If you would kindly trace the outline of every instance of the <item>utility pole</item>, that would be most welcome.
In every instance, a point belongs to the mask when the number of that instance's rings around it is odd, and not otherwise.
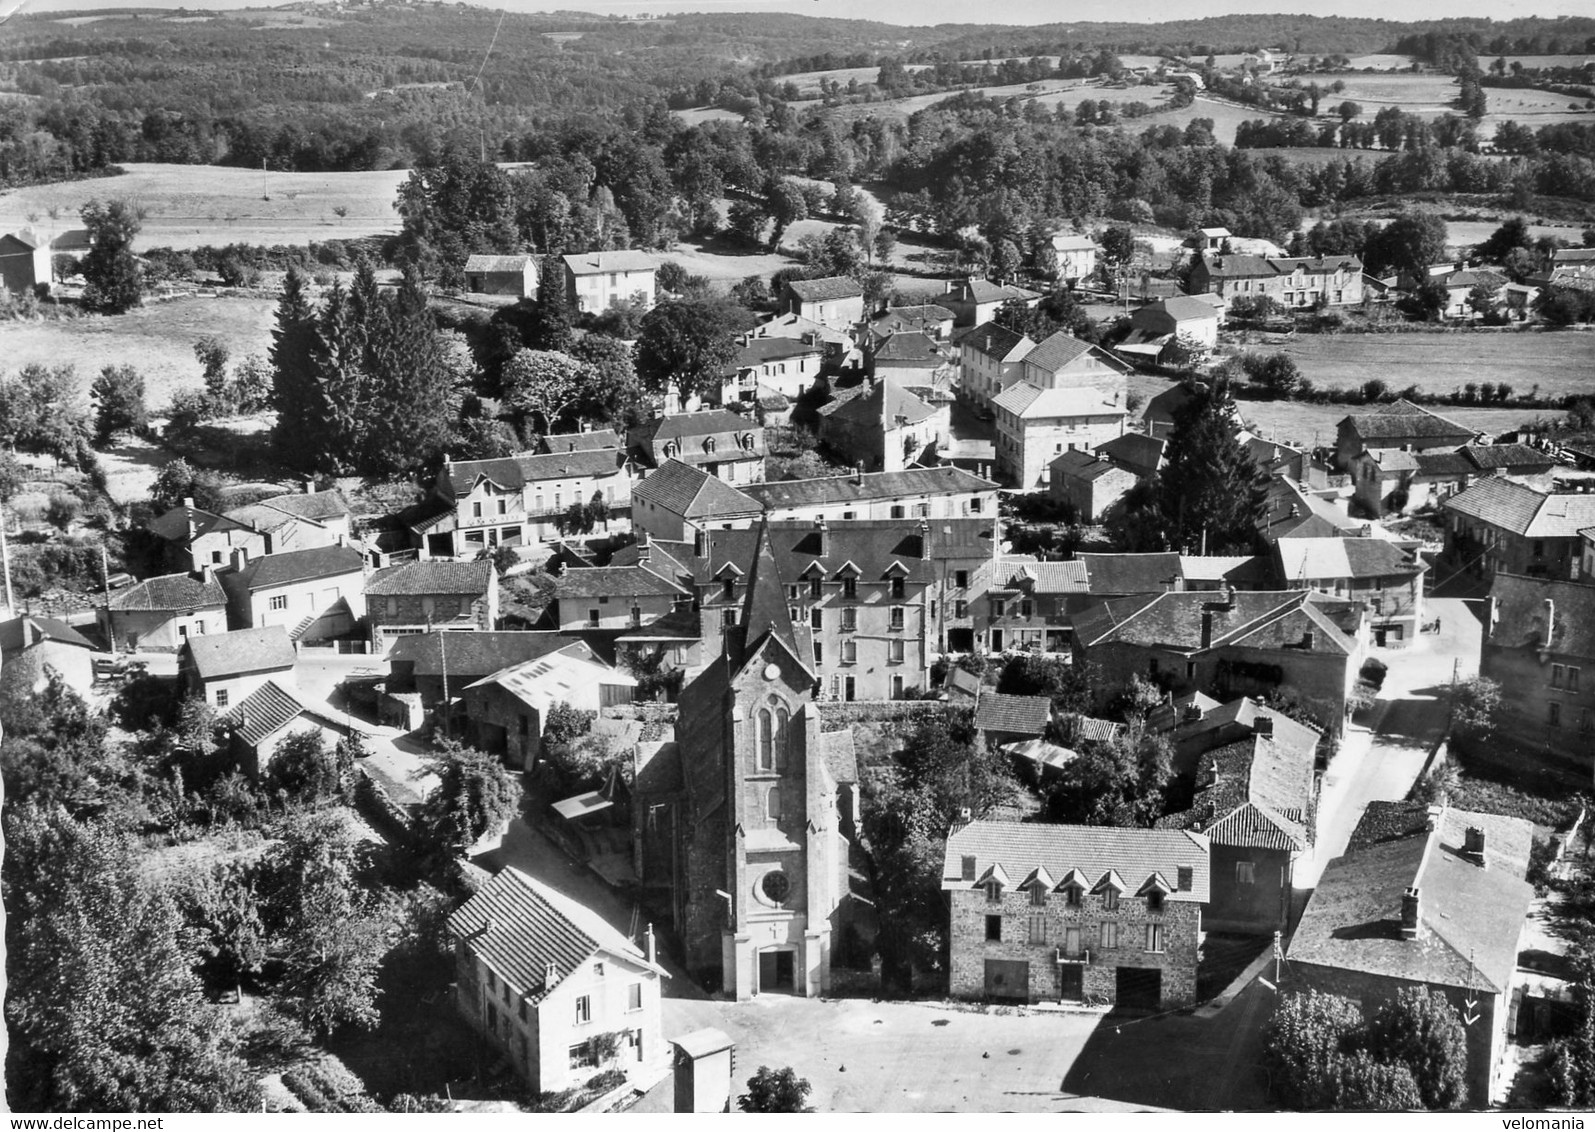
[[[105,627],[106,633],[113,657],[116,651],[116,644],[110,616],[110,594],[108,560],[108,554],[103,541],[100,546],[100,553],[102,569],[102,583],[105,602]]]
[[[15,609],[11,571],[11,562],[6,532],[9,521],[4,512],[3,505],[0,505],[0,565],[3,565],[5,606],[7,619],[15,615]]]
[[[446,644],[447,630],[439,630],[440,663],[442,678],[443,708],[443,717],[445,737],[452,739],[451,714],[448,671],[446,653]]]

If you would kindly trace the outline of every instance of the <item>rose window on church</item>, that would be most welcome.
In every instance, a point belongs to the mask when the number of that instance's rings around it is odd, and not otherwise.
[[[783,903],[790,894],[790,880],[785,872],[777,870],[765,874],[761,882],[761,887],[764,895],[775,904]]]

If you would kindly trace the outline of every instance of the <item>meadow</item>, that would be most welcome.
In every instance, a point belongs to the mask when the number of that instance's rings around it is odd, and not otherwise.
[[[1456,111],[1453,104],[1459,93],[1453,76],[1431,73],[1345,73],[1314,76],[1323,87],[1337,80],[1345,84],[1344,91],[1326,98],[1323,109],[1348,99],[1362,105],[1364,121],[1369,120],[1387,106],[1429,118]],[[1564,121],[1595,119],[1595,111],[1568,97],[1539,90],[1485,87],[1487,112],[1480,124],[1480,137],[1490,138],[1502,122],[1513,121],[1532,129]]]
[[[397,231],[400,222],[393,208],[399,186],[408,175],[404,170],[342,173],[282,173],[217,166],[129,163],[124,174],[111,177],[22,187],[0,193],[0,232],[31,224],[46,235],[79,226],[78,212],[89,199],[125,199],[146,211],[138,247],[171,247],[180,249],[241,243],[269,245],[294,244],[386,234]]]

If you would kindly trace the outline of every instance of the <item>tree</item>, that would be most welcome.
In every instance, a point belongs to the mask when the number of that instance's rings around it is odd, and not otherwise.
[[[1423,1107],[1433,1110],[1450,1110],[1462,1107],[1468,1100],[1467,1074],[1468,1042],[1461,1018],[1441,992],[1416,986],[1404,986],[1376,1012],[1370,1026],[1370,1050],[1378,1060],[1408,1068],[1422,1097]]]
[[[577,402],[575,411],[582,419],[609,424],[622,429],[642,419],[642,390],[638,379],[633,351],[629,343],[606,335],[590,332],[571,346],[570,355],[586,366],[589,372],[588,382]]]
[[[806,1102],[812,1088],[808,1080],[798,1078],[791,1066],[776,1070],[761,1065],[754,1076],[747,1079],[748,1092],[739,1096],[737,1105],[741,1111],[752,1113],[800,1113],[813,1111]]]
[[[428,769],[438,777],[439,785],[426,797],[419,825],[423,840],[438,854],[458,857],[491,830],[496,829],[516,814],[521,794],[498,759],[453,740],[446,739],[438,744],[439,754],[427,761]]]
[[[341,765],[337,752],[328,748],[321,732],[317,730],[292,734],[281,742],[265,773],[265,786],[274,793],[280,792],[297,801],[313,803],[343,795],[348,787],[353,765]]]
[[[0,379],[0,441],[22,451],[49,455],[60,461],[75,460],[80,442],[90,435],[89,421],[80,401],[80,384],[71,364],[52,366],[32,362],[23,366],[13,378]]]
[[[1356,1006],[1346,999],[1312,990],[1285,993],[1277,1002],[1265,1030],[1263,1060],[1274,1094],[1287,1107],[1302,1111],[1329,1110],[1337,1105],[1341,1060],[1360,1040],[1364,1020]]]
[[[1443,260],[1446,243],[1446,224],[1438,215],[1418,212],[1403,212],[1369,239],[1364,251],[1365,267],[1369,274],[1383,275],[1390,271],[1407,273],[1418,278],[1426,278],[1428,266]]]
[[[180,457],[162,466],[150,491],[150,501],[157,513],[163,513],[182,504],[185,499],[192,499],[198,509],[220,513],[228,507],[221,479],[214,473],[195,469]]]
[[[230,356],[230,351],[226,344],[212,334],[195,341],[193,348],[196,359],[201,364],[206,392],[214,399],[221,400],[226,392],[226,366]]]
[[[237,1037],[226,1014],[206,1002],[192,971],[195,958],[172,899],[160,885],[141,876],[136,849],[105,824],[77,822],[62,809],[25,805],[15,808],[7,798],[4,869],[7,942],[8,1101],[21,1110],[243,1112],[261,1104],[255,1076],[239,1055]]]
[[[1007,660],[999,677],[997,689],[1000,693],[1030,696],[1047,696],[1059,711],[1082,713],[1088,710],[1091,697],[1089,669],[1083,664],[1070,664],[1059,658],[1021,653]]]
[[[883,265],[889,265],[898,243],[898,237],[894,231],[883,227],[876,235],[872,244],[876,261]]]
[[[1125,226],[1111,226],[1103,231],[1100,241],[1101,256],[1105,269],[1104,273],[1110,280],[1116,280],[1125,267],[1132,260],[1134,252],[1134,240],[1132,228]]]
[[[145,381],[132,365],[116,365],[106,364],[91,386],[91,397],[95,403],[95,436],[97,445],[105,446],[117,432],[142,430],[147,425],[148,414],[145,402]]]
[[[124,201],[114,200],[104,204],[92,199],[82,208],[81,217],[92,246],[81,262],[81,270],[87,284],[82,297],[83,307],[106,314],[118,314],[141,304],[143,284],[140,267],[132,251],[132,243],[142,226],[134,209]]]
[[[1255,552],[1259,538],[1258,521],[1264,510],[1268,480],[1236,437],[1233,404],[1225,387],[1199,387],[1192,398],[1176,412],[1166,465],[1155,478],[1155,496],[1166,525],[1170,545],[1190,553],[1202,548],[1207,554],[1242,554]]]
[[[574,407],[583,393],[593,382],[594,375],[590,367],[568,354],[548,351],[520,350],[504,366],[503,386],[506,403],[522,416],[535,415],[541,419],[542,433],[553,433],[556,425]]]
[[[1481,317],[1488,317],[1495,312],[1497,305],[1494,289],[1482,283],[1473,286],[1469,291],[1466,301],[1469,309]]]
[[[1394,1112],[1415,1111],[1424,1107],[1420,1090],[1406,1064],[1392,1064],[1378,1061],[1366,1050],[1358,1050],[1337,1061],[1333,1108],[1338,1110]]]
[[[1476,247],[1475,253],[1482,258],[1493,260],[1504,260],[1512,251],[1520,249],[1527,250],[1532,248],[1533,242],[1532,234],[1525,219],[1520,216],[1512,216],[1505,221],[1485,241]]]
[[[1303,380],[1299,368],[1290,356],[1281,351],[1264,356],[1249,353],[1242,356],[1242,366],[1251,382],[1264,390],[1272,397],[1278,399],[1288,399],[1297,391]]]
[[[0,772],[3,776],[5,805],[9,808],[31,800],[42,806],[81,802],[96,786],[112,791],[120,775],[106,754],[107,722],[58,674],[52,671],[43,690],[35,695],[28,680],[10,680],[0,691],[0,726],[6,739],[0,746]]]
[[[1480,742],[1494,734],[1504,722],[1509,710],[1509,706],[1498,683],[1484,676],[1475,676],[1455,686],[1453,694],[1451,729],[1454,735],[1465,742]]]
[[[691,396],[706,394],[720,385],[727,369],[737,356],[735,309],[722,303],[678,300],[661,303],[643,318],[637,345],[636,369],[645,391],[663,396],[672,386],[684,401]]]
[[[272,939],[272,955],[284,966],[280,990],[292,1013],[315,1032],[326,1035],[346,1024],[371,1029],[378,1019],[376,974],[386,945],[384,926],[368,893],[358,881],[357,843],[341,811],[325,810],[292,818],[260,862],[259,883],[261,919]]]
[[[806,219],[809,211],[806,198],[798,186],[783,179],[772,181],[766,192],[765,208],[774,221],[769,241],[770,249],[778,249],[782,235],[791,224]]]
[[[1346,100],[1340,103],[1334,108],[1334,112],[1340,117],[1343,123],[1348,123],[1363,114],[1363,108],[1356,101]]]

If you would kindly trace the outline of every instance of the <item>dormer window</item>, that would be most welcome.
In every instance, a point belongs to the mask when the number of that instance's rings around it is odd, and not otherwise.
[[[1147,906],[1148,913],[1157,914],[1163,912],[1165,899],[1164,894],[1156,890],[1148,892],[1146,896]]]
[[[679,453],[679,446],[673,441],[665,443],[664,450],[664,455],[668,458],[675,458]]]
[[[1065,907],[1077,909],[1081,907],[1083,899],[1083,890],[1080,886],[1071,884],[1064,887]]]
[[[1102,893],[1102,906],[1104,911],[1114,912],[1118,910],[1120,898],[1118,891],[1110,888],[1106,890]]]
[[[714,437],[710,437],[705,439],[704,443],[705,451],[711,453],[715,452],[716,448],[716,441]]]
[[[901,577],[894,577],[889,580],[890,596],[895,599],[901,599],[905,597],[905,579]]]
[[[842,579],[842,596],[846,599],[853,600],[857,598],[857,579],[852,576],[847,576]]]
[[[1032,885],[1030,892],[1032,906],[1037,907],[1045,907],[1047,902],[1047,888],[1042,884],[1039,883]]]
[[[987,903],[998,904],[1001,902],[1002,894],[1002,885],[1000,881],[993,879],[987,881],[984,886],[986,891]]]

